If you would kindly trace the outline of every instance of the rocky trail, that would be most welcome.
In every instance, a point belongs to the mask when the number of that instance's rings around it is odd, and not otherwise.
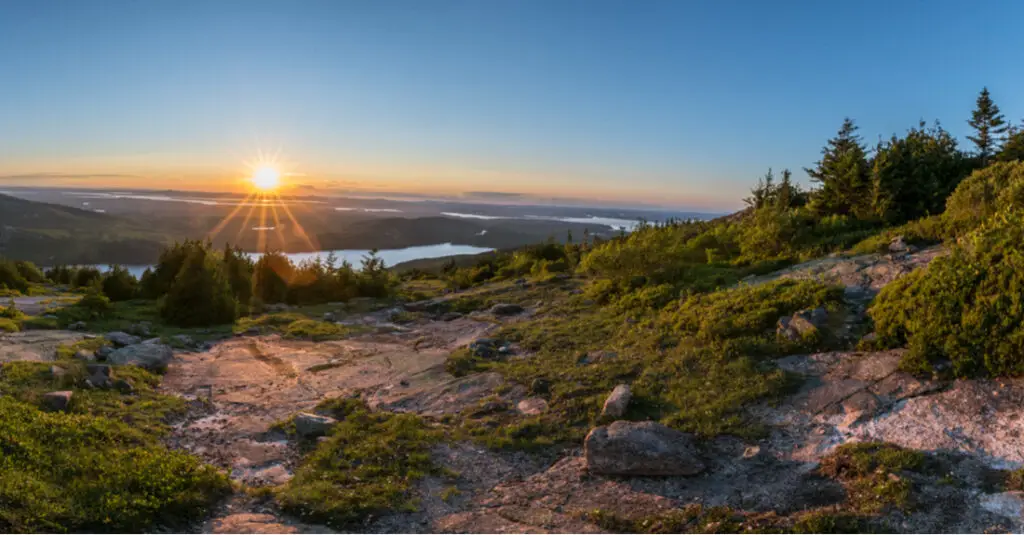
[[[750,415],[769,429],[763,440],[746,440],[724,436],[689,446],[691,438],[675,431],[630,423],[600,447],[640,458],[638,467],[669,454],[673,463],[689,463],[696,475],[662,477],[599,475],[589,468],[601,453],[589,437],[587,447],[545,454],[494,451],[469,443],[438,444],[431,453],[435,463],[458,475],[452,483],[428,475],[414,487],[420,505],[415,512],[397,512],[373,520],[364,530],[380,532],[605,532],[588,513],[599,509],[629,520],[653,517],[692,504],[730,507],[753,514],[780,515],[840,504],[846,495],[841,483],[818,474],[818,462],[842,443],[881,441],[941,455],[945,477],[961,482],[953,486],[938,476],[919,476],[915,483],[927,500],[914,514],[897,515],[894,529],[913,532],[997,532],[1023,529],[1024,493],[996,491],[984,477],[989,471],[1024,466],[1024,439],[1019,426],[1024,414],[1024,380],[937,381],[917,378],[898,370],[901,350],[877,352],[842,351],[783,357],[776,365],[806,378],[801,389],[780,402],[752,407]],[[514,405],[526,396],[523,386],[509,385],[496,373],[479,373],[456,379],[445,371],[446,356],[514,319],[485,314],[454,317],[431,316],[404,327],[394,325],[387,309],[358,318],[339,318],[368,328],[362,333],[343,340],[320,342],[289,340],[276,335],[232,337],[195,351],[175,351],[160,389],[189,400],[189,417],[176,425],[168,442],[228,471],[233,480],[250,488],[281,485],[291,478],[301,455],[293,438],[274,426],[299,413],[311,413],[322,400],[342,396],[361,396],[374,410],[415,413],[432,417],[455,414],[498,392]],[[882,286],[941,255],[941,248],[882,255],[821,259],[745,282],[755,284],[782,278],[814,278],[845,285],[850,325],[863,321],[864,307]],[[195,530],[219,533],[314,533],[330,531],[323,526],[305,524],[282,514],[260,494],[238,492]],[[56,346],[81,339],[83,334],[59,331],[30,331],[0,338],[0,360],[52,360]]]

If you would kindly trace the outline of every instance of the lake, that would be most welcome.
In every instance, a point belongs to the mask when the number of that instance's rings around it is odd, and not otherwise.
[[[383,249],[378,251],[378,255],[388,267],[404,262],[413,260],[443,257],[447,256],[485,253],[494,250],[490,248],[445,243],[432,245],[411,247],[399,249]],[[335,250],[303,253],[291,253],[286,255],[296,264],[317,258],[325,262],[329,254],[333,252],[339,265],[345,259],[358,268],[363,257],[368,254],[370,250]],[[136,277],[140,277],[145,270],[152,267],[148,265],[128,265],[124,266]],[[261,257],[263,253],[246,253],[254,261]],[[107,270],[107,265],[95,265],[102,270]]]

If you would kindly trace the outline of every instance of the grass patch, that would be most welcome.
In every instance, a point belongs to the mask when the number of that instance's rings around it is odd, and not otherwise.
[[[748,437],[759,437],[765,430],[744,412],[744,406],[791,392],[798,379],[778,369],[767,357],[780,355],[799,346],[777,339],[774,329],[780,316],[818,306],[837,308],[842,293],[836,288],[809,281],[783,281],[760,286],[735,288],[671,301],[662,308],[617,300],[603,307],[594,306],[589,292],[549,301],[547,314],[503,327],[493,338],[516,342],[526,354],[513,358],[486,358],[465,350],[453,352],[446,365],[456,375],[492,370],[523,386],[545,381],[551,387],[544,395],[550,409],[540,416],[523,417],[510,410],[482,414],[472,409],[462,416],[461,429],[470,437],[492,447],[533,448],[566,442],[578,442],[592,426],[599,424],[602,405],[616,384],[629,383],[634,397],[624,418],[630,420],[654,419],[678,429],[707,436],[725,433]],[[644,302],[659,303],[661,298]]]
[[[860,513],[878,513],[891,506],[905,511],[913,508],[912,494],[913,486],[905,472],[922,472],[926,467],[926,456],[922,452],[906,449],[887,443],[870,442],[864,443],[844,444],[822,460],[819,470],[822,474],[843,482],[847,489],[849,507]]]
[[[414,508],[415,504],[410,494],[411,486],[419,479],[438,470],[430,460],[430,448],[439,438],[438,432],[430,429],[420,417],[408,414],[371,413],[360,400],[348,398],[332,401],[319,407],[340,419],[327,439],[303,460],[293,479],[277,493],[277,500],[287,512],[334,527],[350,526],[365,520],[368,516],[389,510]]]

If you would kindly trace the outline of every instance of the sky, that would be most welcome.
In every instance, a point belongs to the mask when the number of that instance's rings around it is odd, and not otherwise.
[[[290,185],[342,191],[457,195],[463,192],[523,193],[539,197],[586,198],[692,209],[725,210],[739,207],[750,186],[770,167],[793,169],[801,182],[846,115],[855,118],[868,144],[936,118],[966,144],[967,120],[981,86],[988,86],[997,104],[1014,124],[1024,118],[1024,1],[908,1],[486,0],[75,1],[5,0],[0,6],[0,185],[22,185],[217,190],[243,189],[255,161],[272,159]]]

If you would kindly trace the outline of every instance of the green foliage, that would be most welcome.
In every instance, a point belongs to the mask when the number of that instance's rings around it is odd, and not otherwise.
[[[419,479],[438,470],[430,460],[430,448],[439,438],[438,433],[430,429],[420,417],[410,414],[372,413],[357,400],[345,399],[322,407],[341,419],[330,433],[329,437],[303,460],[294,477],[277,494],[278,501],[287,512],[335,527],[349,527],[360,523],[369,517],[389,510],[414,508],[410,488]]]
[[[144,431],[114,420],[82,414],[48,413],[4,395],[0,400],[0,479],[0,530],[7,532],[132,532],[150,529],[157,523],[168,525],[203,515],[230,487],[227,478],[188,454],[169,450]]]
[[[254,265],[251,259],[239,249],[225,246],[222,256],[223,268],[230,285],[233,295],[244,308],[249,306],[253,293],[253,277]]]
[[[108,297],[112,302],[125,301],[135,298],[138,293],[139,283],[135,278],[124,266],[118,265],[112,265],[108,271],[103,275],[101,286],[103,294]]]
[[[309,339],[315,341],[320,341],[340,339],[346,337],[350,332],[349,328],[334,323],[309,319],[301,319],[288,324],[284,331],[286,337],[300,339]]]
[[[1024,375],[1024,298],[1024,218],[1019,211],[996,215],[967,237],[946,256],[934,260],[927,269],[914,272],[886,286],[868,311],[875,323],[879,343],[886,347],[909,347],[903,366],[913,371],[928,371],[944,360],[952,361],[952,372],[958,377],[986,375]]]
[[[75,269],[66,265],[59,265],[48,269],[45,273],[46,278],[56,284],[71,285],[75,279]]]
[[[1007,138],[1000,152],[996,155],[996,160],[1004,162],[1024,160],[1024,128],[1018,127],[1011,127],[1008,133]]]
[[[104,317],[111,311],[113,307],[110,299],[95,288],[90,288],[82,298],[74,305],[75,319],[95,319]]]
[[[872,162],[873,210],[875,215],[888,223],[899,223],[942,212],[948,196],[971,170],[972,163],[959,152],[955,138],[937,124],[929,129],[922,120],[917,128],[911,129],[905,137],[900,138],[894,135],[888,142],[879,142]]]
[[[287,302],[289,281],[293,278],[294,267],[288,258],[283,253],[276,251],[268,251],[263,254],[255,264],[253,280],[254,288],[254,295],[264,303],[278,303]]]
[[[14,262],[8,261],[0,258],[0,289],[8,289],[17,291],[21,293],[27,292],[29,288],[29,283],[21,273]]]
[[[945,217],[952,232],[963,233],[975,228],[984,221],[999,211],[1024,208],[1024,162],[1014,161],[1012,162],[998,162],[974,172],[960,184],[947,201]]]
[[[984,87],[977,98],[976,107],[968,123],[975,131],[975,135],[967,136],[977,147],[977,154],[981,164],[986,165],[990,157],[999,150],[1002,140],[1002,135],[1006,133],[1008,126],[999,108],[992,100],[988,88]]]
[[[19,274],[28,282],[34,284],[41,284],[46,282],[47,278],[43,272],[34,264],[32,262],[24,261],[15,261],[14,264]]]
[[[912,505],[912,484],[900,473],[910,471],[921,472],[926,466],[926,457],[922,452],[902,448],[891,444],[875,442],[845,444],[838,447],[834,452],[822,459],[819,470],[825,475],[842,481],[847,488],[849,505],[856,511],[863,513],[877,513],[890,505],[907,511]]]
[[[828,141],[822,152],[822,158],[813,169],[805,169],[811,179],[822,186],[814,195],[811,205],[818,214],[852,215],[863,219],[871,216],[871,188],[868,164],[864,148],[856,132],[858,128],[850,118],[846,118],[836,136]]]
[[[794,533],[822,534],[861,533],[866,532],[867,526],[866,519],[862,516],[853,513],[834,511],[815,511],[800,516],[794,524],[792,529]]]
[[[103,277],[101,272],[96,268],[88,266],[80,267],[75,270],[72,285],[77,288],[84,288],[99,287]]]
[[[20,331],[19,323],[10,318],[0,317],[0,332],[4,332],[11,333]]]
[[[902,236],[906,243],[917,246],[927,246],[937,244],[952,236],[947,219],[942,214],[923,218],[881,231],[859,242],[850,249],[851,254],[873,254],[888,253],[890,244],[895,237]]]
[[[160,306],[161,317],[168,323],[181,327],[207,326],[232,323],[236,319],[237,305],[230,284],[224,273],[223,264],[214,252],[205,247],[197,247],[191,253],[181,268]]]

